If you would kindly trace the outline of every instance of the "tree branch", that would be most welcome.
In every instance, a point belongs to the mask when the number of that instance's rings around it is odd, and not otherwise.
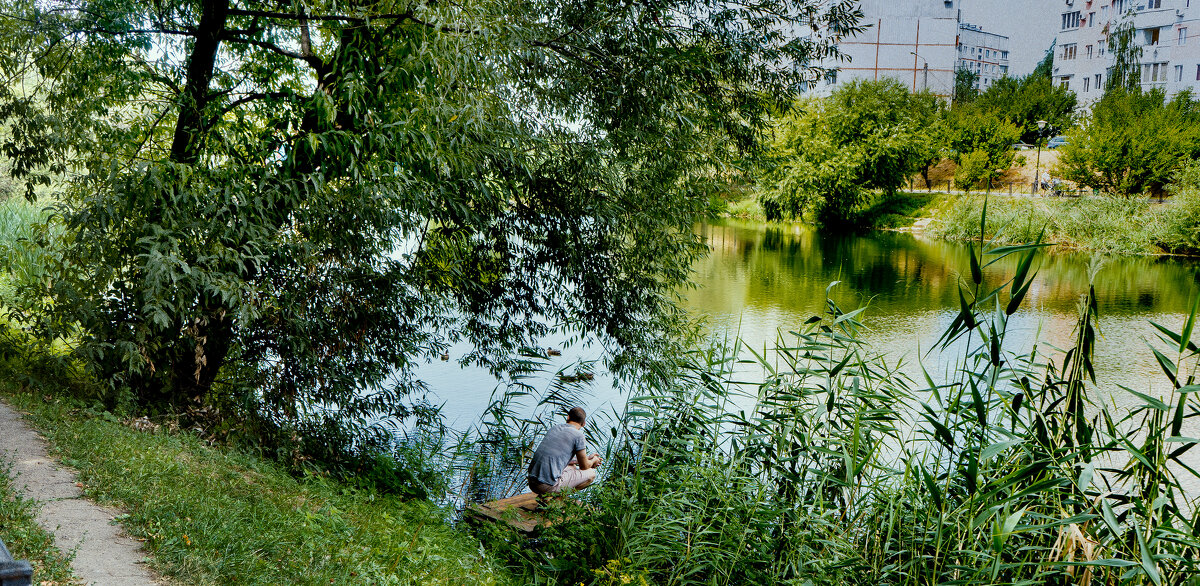
[[[344,15],[312,15],[282,12],[238,9],[229,9],[229,16],[247,16],[298,21],[306,20],[327,21],[336,21],[356,23],[365,23],[371,20],[388,20],[409,18],[411,13],[397,13],[376,15],[369,18]]]

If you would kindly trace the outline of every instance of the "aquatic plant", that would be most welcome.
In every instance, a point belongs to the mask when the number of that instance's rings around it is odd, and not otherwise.
[[[622,572],[659,584],[1200,584],[1200,521],[1195,487],[1200,475],[1186,457],[1198,441],[1188,432],[1200,410],[1194,397],[1200,354],[1194,341],[1195,305],[1180,327],[1154,324],[1161,336],[1150,348],[1170,386],[1165,395],[1126,389],[1138,403],[1125,411],[1096,398],[1093,354],[1101,312],[1093,288],[1081,294],[1074,343],[1064,351],[1043,344],[1013,349],[1006,344],[1009,318],[1019,310],[1036,276],[1035,259],[1045,244],[999,245],[980,221],[959,292],[960,310],[931,351],[958,352],[954,370],[909,380],[895,362],[874,352],[860,337],[865,307],[848,312],[827,300],[826,311],[780,336],[774,349],[759,353],[738,343],[718,344],[679,357],[675,377],[644,381],[615,430],[605,481],[581,495],[574,522],[548,528],[535,549],[513,539],[486,540],[531,581],[570,583],[599,579],[593,571],[619,559]],[[988,266],[1016,254],[1016,272],[998,283],[985,280]]]

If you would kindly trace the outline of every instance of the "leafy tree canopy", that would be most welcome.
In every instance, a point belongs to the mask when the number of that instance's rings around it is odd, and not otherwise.
[[[972,70],[965,68],[959,68],[955,70],[953,100],[954,104],[964,104],[972,102],[978,97],[979,91],[976,86],[980,76]]]
[[[1020,128],[1006,121],[996,112],[985,107],[979,99],[974,104],[953,108],[947,113],[943,140],[959,170],[956,179],[964,186],[971,187],[982,181],[994,179],[1012,164],[1014,157],[1012,146],[1020,137]]]
[[[1033,74],[1022,78],[1003,77],[997,80],[978,96],[973,105],[1017,126],[1020,130],[1020,141],[1032,144],[1049,136],[1048,132],[1058,132],[1071,127],[1077,102],[1075,94],[1066,88],[1054,86],[1050,77]],[[1040,132],[1037,125],[1038,120],[1048,121],[1049,129]]]
[[[179,406],[222,398],[245,414],[292,421],[333,413],[362,422],[371,414],[404,415],[405,393],[421,387],[412,369],[460,338],[477,349],[468,359],[504,370],[511,356],[553,330],[595,335],[620,363],[659,356],[676,314],[673,296],[703,248],[692,229],[709,185],[731,161],[731,146],[753,150],[767,111],[825,73],[807,64],[835,56],[837,40],[858,26],[855,4],[797,0],[618,2],[579,0],[430,3],[385,0],[365,2],[223,0],[174,2],[5,0],[0,11],[0,120],[11,132],[2,150],[29,187],[63,176],[58,211],[66,236],[45,249],[48,274],[27,284],[18,313],[44,335],[71,337],[79,354],[116,388],[131,388],[142,401]]]
[[[779,123],[774,144],[766,160],[761,201],[770,218],[797,217],[809,212],[826,227],[851,224],[856,212],[872,190],[895,192],[906,179],[937,155],[937,127],[944,108],[941,100],[927,91],[914,94],[898,81],[886,79],[878,81],[855,81],[839,87],[829,98],[803,101]]]
[[[1176,172],[1188,161],[1200,155],[1200,104],[1184,91],[1168,102],[1163,91],[1158,89],[1147,92],[1114,87],[1094,106],[1086,123],[1068,134],[1068,144],[1063,147],[1055,172],[1062,177],[1085,186],[1120,195],[1160,194]]]

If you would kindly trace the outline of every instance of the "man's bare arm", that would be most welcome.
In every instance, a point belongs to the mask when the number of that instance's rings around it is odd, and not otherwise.
[[[587,470],[593,468],[598,468],[602,462],[602,458],[600,458],[598,454],[594,454],[589,457],[584,450],[576,450],[575,457],[578,465],[581,470]]]

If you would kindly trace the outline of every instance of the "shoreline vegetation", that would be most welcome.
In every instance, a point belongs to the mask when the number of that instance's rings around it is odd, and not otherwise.
[[[127,510],[121,522],[131,534],[146,541],[155,569],[183,584],[238,583],[521,584],[926,584],[1110,583],[1195,585],[1200,575],[1200,497],[1183,488],[1200,479],[1189,451],[1200,441],[1186,436],[1200,415],[1195,307],[1183,324],[1163,324],[1152,348],[1171,390],[1163,396],[1143,395],[1129,412],[1092,399],[1092,353],[1102,313],[1091,293],[1080,302],[1076,341],[1070,349],[1010,348],[1005,343],[1007,325],[1036,278],[1039,244],[997,245],[978,233],[959,289],[963,309],[942,335],[941,346],[963,348],[948,380],[911,380],[857,336],[870,316],[826,302],[826,308],[761,355],[732,341],[682,353],[667,376],[647,379],[603,441],[608,478],[545,512],[551,518],[576,520],[547,529],[533,544],[502,527],[455,525],[453,510],[339,479],[316,466],[300,472],[243,443],[216,440],[203,429],[180,427],[169,417],[132,425],[138,411],[120,412],[87,397],[95,382],[12,330],[5,330],[0,392],[41,429],[64,462],[78,469],[87,496]],[[512,486],[523,470],[512,458],[538,433],[536,426],[516,426],[515,392],[492,405],[474,448],[444,456],[467,459],[476,483],[464,485],[460,496],[479,498],[478,483]],[[1014,276],[988,283],[981,268],[1012,254],[1020,258]],[[748,361],[761,365],[765,378],[748,381],[734,366]]]
[[[338,3],[284,10],[269,2],[90,3],[87,11],[34,1],[6,4],[0,91],[0,135],[8,176],[0,190],[27,196],[0,202],[0,396],[25,412],[93,500],[125,509],[120,524],[145,543],[155,570],[181,584],[430,584],[896,586],[1008,584],[1200,586],[1200,433],[1199,294],[1181,323],[1158,324],[1149,348],[1164,377],[1118,409],[1099,399],[1094,350],[1103,316],[1093,286],[1081,292],[1073,343],[1017,345],[1008,320],[1036,298],[1039,255],[1055,241],[1109,254],[1200,253],[1200,162],[1200,101],[1111,87],[1085,120],[1070,89],[1053,83],[1051,53],[1029,77],[1001,79],[981,93],[961,71],[952,103],[894,80],[844,82],[827,98],[799,96],[798,88],[832,75],[839,44],[862,30],[855,2],[790,3],[543,2],[440,4]],[[693,226],[712,212],[811,221],[833,232],[899,227],[920,216],[931,235],[968,242],[962,263],[942,284],[957,301],[937,344],[947,367],[918,377],[863,339],[868,308],[839,308],[828,291],[804,323],[783,323],[774,347],[706,339],[676,298],[707,249]],[[561,376],[536,389],[528,375],[549,370],[541,341],[557,334],[604,350],[602,360],[631,396],[588,435],[605,460],[602,482],[545,509],[555,523],[530,542],[501,526],[471,527],[457,519],[461,506],[521,491],[526,454],[549,420],[587,392]],[[1060,134],[1068,138],[1052,174],[1115,196],[1052,200],[900,193],[916,176],[928,183],[952,167],[955,185],[991,185],[1030,158],[1013,150]],[[501,381],[488,408],[469,430],[449,430],[418,369],[460,344],[471,347],[459,364],[487,369]],[[0,530],[15,552],[49,569],[35,580],[69,581],[46,535],[29,528],[29,506],[1,483]],[[709,197],[733,181],[742,196],[731,203]],[[1167,192],[1167,205],[1139,199]]]
[[[988,215],[986,230],[989,238],[996,237],[996,242],[1011,244],[1035,240],[1041,233],[1045,242],[1053,242],[1058,249],[1120,255],[1200,257],[1200,186],[1190,178],[1187,185],[1173,185],[1173,195],[1162,200],[1144,197],[1122,198],[1110,196],[1046,197],[998,193],[903,190],[890,195],[879,194],[859,211],[856,223],[859,230],[883,230],[922,233],[928,236],[949,241],[966,242],[977,237],[985,199]],[[754,195],[743,191],[738,197],[714,206],[714,217],[769,222]]]

